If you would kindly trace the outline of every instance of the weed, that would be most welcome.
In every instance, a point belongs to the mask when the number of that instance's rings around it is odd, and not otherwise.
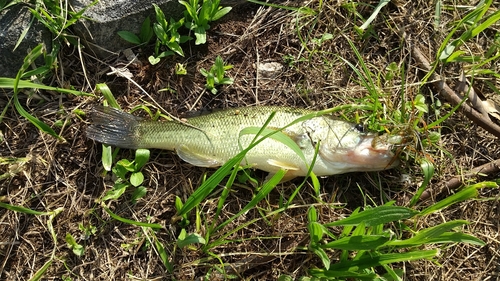
[[[96,0],[84,8],[77,12],[74,12],[68,8],[69,1],[36,1],[35,9],[30,8],[30,10],[37,20],[43,24],[48,29],[57,37],[62,37],[66,41],[76,46],[80,45],[76,38],[76,37],[67,32],[68,28],[84,17],[83,14],[88,8],[96,4],[99,0]]]
[[[136,188],[132,195],[132,202],[134,202],[146,195],[147,189],[142,184],[144,180],[144,176],[140,169],[147,163],[150,153],[148,149],[138,149],[136,152],[134,161],[130,161],[126,159],[119,160],[112,169],[113,174],[118,177],[117,178],[112,189],[106,193],[102,199],[102,201],[113,200],[120,198],[127,188],[134,187]]]
[[[214,95],[217,94],[216,86],[221,85],[229,85],[233,83],[233,79],[225,76],[226,70],[232,69],[233,65],[226,65],[220,56],[217,56],[214,65],[208,71],[203,68],[200,69],[200,73],[206,78],[206,89],[210,90]]]
[[[65,237],[65,239],[69,248],[73,251],[74,254],[78,256],[82,256],[84,253],[84,246],[80,244],[78,244],[73,236],[69,233],[67,233]]]
[[[202,0],[203,2],[200,8],[199,0],[193,0],[185,1],[181,0],[178,2],[186,7],[186,11],[184,13],[185,22],[185,26],[190,30],[194,32],[196,38],[195,45],[206,44],[206,31],[210,28],[209,23],[219,19],[228,13],[233,8],[229,7],[224,7],[224,8],[220,6],[220,0]]]
[[[120,37],[129,42],[136,45],[141,45],[146,44],[151,40],[154,33],[153,29],[151,26],[151,21],[149,17],[146,17],[146,18],[142,24],[141,27],[140,31],[138,35],[132,33],[128,31],[119,31],[118,34]]]
[[[188,36],[183,36],[179,34],[178,29],[183,26],[185,19],[183,18],[178,21],[174,21],[171,17],[170,22],[167,21],[163,12],[156,4],[153,4],[155,10],[157,22],[153,25],[154,34],[155,32],[157,38],[155,46],[155,56],[149,56],[149,62],[154,65],[158,63],[161,58],[172,55],[175,53],[181,56],[184,56],[183,50],[179,45],[193,39]],[[170,49],[166,51],[160,52],[160,46],[165,46]]]

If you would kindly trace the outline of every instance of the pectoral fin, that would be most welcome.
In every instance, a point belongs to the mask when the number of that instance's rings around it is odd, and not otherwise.
[[[212,158],[194,152],[184,145],[181,145],[176,148],[176,152],[179,157],[186,162],[192,165],[202,167],[217,167],[222,165],[223,164],[216,160]]]

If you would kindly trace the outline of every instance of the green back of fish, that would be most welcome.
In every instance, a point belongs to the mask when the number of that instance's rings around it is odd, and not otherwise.
[[[236,155],[248,142],[254,136],[240,136],[241,130],[248,127],[262,127],[269,118],[272,112],[276,112],[275,116],[271,119],[268,127],[277,129],[286,126],[298,118],[312,112],[308,110],[283,107],[249,107],[247,108],[229,109],[195,117],[189,118],[185,124],[177,122],[162,122],[144,121],[140,122],[135,134],[137,137],[134,141],[134,146],[138,148],[155,148],[173,150],[183,149],[190,153],[224,162],[228,159]],[[268,145],[264,149],[268,152],[274,148]],[[242,144],[242,139],[246,140]]]

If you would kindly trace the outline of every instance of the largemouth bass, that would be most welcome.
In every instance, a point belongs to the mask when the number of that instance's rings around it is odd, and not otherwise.
[[[100,106],[93,109],[91,113],[92,122],[87,131],[87,137],[99,142],[127,149],[151,148],[174,150],[181,159],[195,166],[206,167],[218,167],[236,155],[254,140],[256,132],[248,133],[248,128],[261,128],[274,111],[274,116],[267,125],[268,129],[276,130],[287,126],[295,120],[314,111],[284,107],[265,106],[261,107],[248,107],[228,109],[209,114],[186,119],[186,123],[174,121],[149,121],[113,108]],[[273,174],[282,168],[287,170],[285,181],[299,176],[306,176],[310,165],[314,165],[312,170],[318,177],[357,171],[378,171],[394,167],[396,162],[386,137],[367,131],[360,125],[336,119],[328,115],[322,115],[296,123],[281,131],[298,145],[304,157],[299,156],[290,146],[274,138],[267,138],[250,150],[241,164],[250,166]]]

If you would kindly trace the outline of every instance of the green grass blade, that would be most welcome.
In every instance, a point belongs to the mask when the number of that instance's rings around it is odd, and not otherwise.
[[[337,221],[325,224],[325,226],[329,227],[334,226],[357,225],[363,223],[367,226],[373,226],[387,223],[395,221],[407,219],[412,217],[419,213],[419,212],[408,208],[396,206],[379,206],[374,208],[368,209],[356,214],[351,215],[347,218]]]
[[[107,213],[114,219],[121,222],[128,224],[133,225],[144,227],[149,227],[155,229],[159,229],[163,228],[163,226],[159,224],[148,223],[140,222],[124,218],[119,216],[114,213],[108,208],[103,204],[102,206]]]
[[[302,159],[304,163],[308,164],[302,151],[295,141],[294,141],[288,136],[279,130],[275,130],[266,128],[262,129],[261,127],[246,127],[240,131],[240,138],[242,135],[251,134],[258,135],[260,131],[260,133],[264,134],[269,135],[269,138],[276,140],[287,146],[291,149]]]
[[[234,166],[239,165],[244,157],[247,151],[245,149],[236,156],[227,162],[222,166],[199,187],[186,201],[182,207],[178,212],[178,216],[182,216],[186,214],[190,211],[209,195],[222,180],[230,173]]]
[[[390,1],[391,0],[380,0],[379,4],[376,6],[373,12],[368,19],[364,22],[362,26],[359,27],[360,29],[365,30],[377,16],[382,8],[387,5]]]
[[[153,236],[154,241],[154,245],[164,265],[167,269],[169,273],[172,273],[174,269],[173,266],[168,259],[168,257],[167,253],[165,249],[161,243],[157,238],[156,236]]]
[[[70,94],[77,96],[94,96],[93,94],[79,91],[61,88],[44,85],[25,80],[18,80],[17,89],[25,88],[38,89],[47,90]],[[0,77],[0,88],[14,89],[14,84],[16,79],[12,78],[2,77]]]
[[[267,6],[280,9],[294,11],[307,15],[315,15],[318,13],[317,12],[310,8],[306,7],[296,7],[280,5],[266,2],[255,0],[247,0],[247,2],[249,2],[261,5],[263,6]]]
[[[36,281],[41,280],[41,279],[45,273],[51,265],[54,260],[52,256],[49,260],[38,270],[37,271],[33,276],[33,277],[28,280],[30,281]]]
[[[281,169],[270,179],[264,184],[256,196],[243,208],[236,214],[230,218],[219,225],[215,230],[218,230],[224,227],[235,219],[239,217],[246,212],[254,207],[268,195],[281,180],[288,171]]]
[[[96,85],[96,90],[100,91],[110,106],[117,109],[121,109],[120,105],[119,105],[108,86],[104,83],[102,83]]]
[[[411,238],[403,240],[398,240],[392,241],[387,243],[387,245],[392,246],[397,246],[408,247],[420,245],[428,244],[430,240],[434,241],[444,233],[454,228],[462,226],[469,223],[464,220],[455,220],[453,221],[446,222],[430,228],[428,228],[418,232]]]
[[[56,133],[51,127],[46,124],[30,114],[23,108],[18,99],[17,94],[14,94],[14,105],[19,114],[28,120],[36,127],[41,131],[50,135],[58,139],[59,140],[64,141],[64,138],[63,138]]]
[[[42,212],[33,210],[25,207],[12,205],[6,203],[0,202],[0,207],[16,212],[28,214],[33,215],[46,215],[49,213],[45,212]]]

